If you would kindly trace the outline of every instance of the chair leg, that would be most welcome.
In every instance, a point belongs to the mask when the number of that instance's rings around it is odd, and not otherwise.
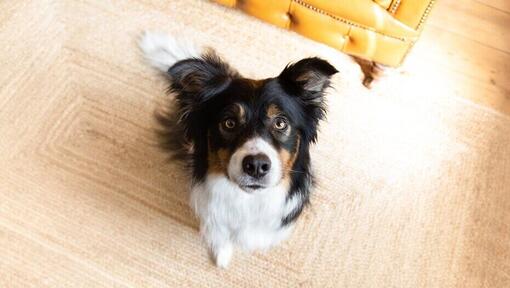
[[[362,71],[364,75],[363,84],[365,87],[370,88],[375,80],[382,78],[387,70],[392,68],[387,66],[368,60],[358,57],[352,56],[355,61],[359,64]]]

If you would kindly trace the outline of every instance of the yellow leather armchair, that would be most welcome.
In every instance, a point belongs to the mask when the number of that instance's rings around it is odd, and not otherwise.
[[[231,7],[235,7],[262,20],[286,29],[290,29],[307,37],[326,44],[346,53],[389,66],[399,66],[419,36],[423,24],[435,0],[213,0],[219,3]]]

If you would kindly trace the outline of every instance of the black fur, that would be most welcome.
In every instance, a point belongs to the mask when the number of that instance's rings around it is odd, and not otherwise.
[[[203,181],[208,172],[208,154],[211,149],[226,149],[232,152],[249,138],[256,134],[264,138],[278,149],[285,149],[291,153],[298,153],[290,173],[291,187],[288,195],[288,199],[296,194],[300,194],[301,204],[281,221],[284,226],[296,220],[309,200],[310,189],[313,183],[309,151],[309,146],[316,141],[319,122],[327,115],[323,91],[330,85],[329,78],[338,71],[327,62],[318,58],[307,58],[286,67],[278,77],[261,80],[245,79],[213,53],[209,52],[200,58],[183,60],[169,68],[170,91],[175,97],[176,112],[159,115],[158,119],[164,128],[161,135],[163,147],[173,153],[174,157],[185,161],[191,168],[194,182]],[[267,107],[271,104],[277,105],[287,117],[294,132],[290,135],[282,136],[270,131],[265,123]],[[229,112],[234,104],[243,107],[247,120],[243,127],[231,135],[225,135],[217,125]]]

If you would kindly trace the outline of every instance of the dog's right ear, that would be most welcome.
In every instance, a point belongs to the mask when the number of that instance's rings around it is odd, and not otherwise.
[[[207,121],[205,107],[205,102],[213,98],[227,88],[234,78],[240,78],[240,75],[218,56],[213,50],[209,50],[201,56],[196,58],[190,58],[177,62],[166,71],[170,79],[170,92],[174,94],[177,106],[176,123],[184,133],[184,141],[192,143],[199,142],[197,139],[206,135],[206,125]],[[194,143],[195,147],[198,144]]]
[[[239,73],[234,70],[225,62],[212,50],[205,52],[200,58],[191,58],[180,61],[176,63],[168,69],[167,73],[170,77],[171,82],[170,91],[177,93],[177,98],[184,103],[180,103],[186,106],[182,108],[194,108],[189,106],[199,105],[225,89],[235,77],[239,77]]]

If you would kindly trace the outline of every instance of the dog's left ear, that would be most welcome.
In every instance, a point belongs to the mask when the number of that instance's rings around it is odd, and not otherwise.
[[[306,129],[303,130],[304,140],[308,143],[316,141],[319,121],[325,118],[326,112],[326,107],[324,97],[324,91],[330,84],[330,79],[332,75],[338,72],[333,66],[326,61],[315,57],[313,58],[305,58],[293,64],[288,65],[277,78],[281,85],[287,92],[295,97],[298,97],[303,105],[304,111],[304,116],[308,124]]]
[[[305,58],[293,64],[288,65],[277,78],[287,86],[290,85],[294,92],[300,92],[309,93],[314,95],[321,94],[329,85],[330,76],[338,72],[333,66],[326,61],[316,57],[311,58]]]

